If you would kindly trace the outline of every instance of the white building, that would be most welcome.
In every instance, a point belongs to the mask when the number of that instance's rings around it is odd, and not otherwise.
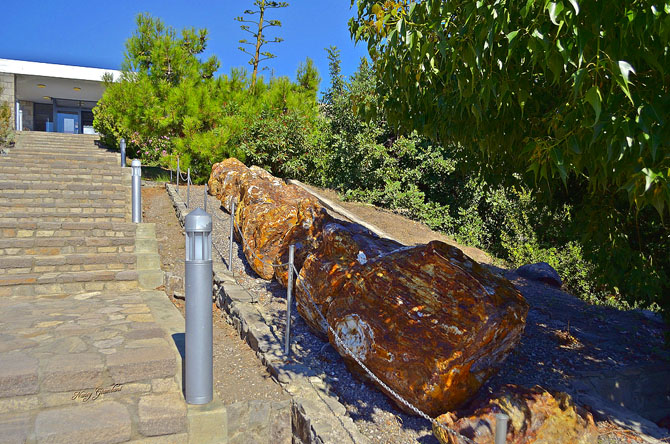
[[[44,131],[70,133],[94,133],[92,109],[102,96],[104,89],[102,78],[105,73],[110,73],[116,81],[120,76],[120,71],[94,68],[4,59],[0,58],[0,103],[6,101],[11,104],[14,123],[14,129],[25,131]]]

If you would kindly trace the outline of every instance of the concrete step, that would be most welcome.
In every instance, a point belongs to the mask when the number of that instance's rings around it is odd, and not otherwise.
[[[0,297],[19,296],[64,295],[95,291],[125,291],[134,290],[139,287],[139,273],[134,270],[95,270],[89,271],[18,274],[10,274],[0,275]]]
[[[82,254],[48,255],[24,255],[0,256],[0,275],[65,272],[72,272],[102,270],[131,270],[135,268],[138,257],[132,253],[86,253]]]
[[[41,197],[27,197],[14,195],[10,196],[0,193],[0,206],[29,207],[34,207],[38,206],[46,208],[121,208],[126,206],[130,201],[130,196],[126,197],[121,195],[119,199],[112,199],[112,195],[91,197],[80,197],[75,194],[63,195],[59,190],[55,190]]]
[[[17,169],[13,170],[4,170],[0,167],[0,179],[4,182],[47,182],[51,183],[66,182],[83,182],[97,184],[103,183],[118,184],[123,184],[130,181],[130,173],[124,174],[110,170],[88,170],[80,169],[67,172],[56,170],[44,169],[40,171],[36,170],[31,170],[22,172]]]
[[[131,185],[124,180],[119,180],[118,176],[111,179],[100,179],[68,178],[71,180],[62,180],[67,178],[57,177],[52,181],[39,179],[32,180],[26,179],[14,181],[7,180],[7,176],[0,179],[0,192],[7,190],[11,190],[14,192],[35,192],[39,191],[52,192],[56,190],[63,191],[84,192],[121,193],[130,193]]]
[[[59,212],[63,209],[69,209],[78,212],[79,209],[96,209],[89,212],[101,212],[100,209],[108,209],[113,211],[124,210],[130,201],[130,199],[113,200],[102,198],[92,199],[88,198],[62,197],[57,190],[49,194],[53,197],[31,198],[20,198],[22,197],[7,198],[0,194],[0,211],[4,208],[24,208],[28,211],[33,211],[33,206],[35,211],[42,210],[50,211],[52,209]]]
[[[74,237],[121,238],[130,237],[134,238],[137,229],[137,225],[129,222],[121,223],[114,223],[107,221],[84,221],[80,222],[66,221],[43,221],[39,218],[6,218],[0,215],[0,232],[3,238],[33,238],[56,237]]]
[[[77,236],[63,237],[48,236],[44,237],[29,237],[21,238],[0,236],[0,259],[4,256],[39,255],[44,256],[73,254],[110,253],[114,254],[125,253],[135,253],[135,240],[132,236],[122,237],[81,237]]]
[[[95,160],[81,161],[50,160],[41,161],[35,164],[35,158],[31,156],[29,159],[24,159],[6,158],[0,159],[0,174],[23,173],[42,173],[50,171],[56,171],[61,174],[68,174],[75,173],[79,170],[85,170],[87,174],[114,173],[121,175],[122,169],[116,163],[106,162],[99,162]]]
[[[58,200],[85,201],[91,201],[106,200],[112,203],[122,204],[130,201],[131,195],[125,192],[120,193],[97,191],[83,191],[61,190],[50,190],[48,194],[32,192],[7,190],[0,191],[0,200],[5,202],[17,200],[21,203],[22,201],[35,200],[39,200],[46,203]]]
[[[25,223],[34,222],[39,219],[44,222],[128,222],[131,217],[122,214],[88,213],[68,213],[48,212],[38,213],[11,211],[4,214],[0,211],[0,224],[16,218],[21,223]]]
[[[103,201],[96,204],[83,204],[77,207],[75,204],[67,205],[62,203],[44,204],[40,206],[28,205],[16,205],[0,204],[0,216],[4,213],[25,213],[29,214],[33,217],[40,217],[43,215],[47,215],[51,217],[65,217],[87,215],[91,217],[101,217],[105,216],[112,217],[124,217],[130,210],[127,205],[113,206],[109,205]]]
[[[52,148],[34,148],[25,147],[21,148],[15,148],[11,150],[5,159],[20,157],[24,158],[28,156],[40,155],[40,160],[55,159],[65,159],[74,160],[91,158],[106,161],[115,162],[119,156],[118,152],[103,150],[96,147],[91,149],[85,148],[80,149]]]

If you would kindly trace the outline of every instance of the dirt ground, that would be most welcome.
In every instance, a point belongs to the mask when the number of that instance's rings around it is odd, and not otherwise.
[[[434,240],[438,240],[459,248],[472,258],[481,263],[490,264],[494,261],[486,252],[476,248],[460,245],[446,235],[431,230],[426,224],[411,220],[388,210],[382,209],[367,203],[342,201],[335,190],[315,187],[305,184],[303,185],[325,198],[335,203],[359,218],[369,223],[392,236],[397,241],[406,245],[415,245],[424,244]]]
[[[213,315],[213,337],[214,345],[213,358],[215,388],[221,400],[227,405],[242,401],[262,399],[272,401],[286,400],[290,398],[273,379],[245,342],[239,338],[237,331],[224,320],[221,313],[215,308]],[[183,278],[185,250],[183,230],[174,212],[173,205],[161,183],[154,186],[142,186],[143,212],[143,222],[156,223],[156,234],[162,269],[177,275]],[[171,302],[184,314],[184,301],[173,297]]]

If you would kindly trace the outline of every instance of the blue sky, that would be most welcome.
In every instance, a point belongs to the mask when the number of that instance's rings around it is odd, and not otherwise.
[[[4,20],[0,30],[0,58],[5,58],[115,69],[119,68],[123,57],[125,40],[134,32],[136,14],[147,11],[178,30],[185,27],[207,28],[210,33],[206,57],[214,53],[221,62],[221,72],[229,72],[231,67],[251,67],[247,64],[249,57],[237,49],[239,40],[246,37],[234,18],[253,6],[253,0],[227,1],[202,1],[138,0],[96,1],[63,0],[59,1],[11,1],[3,5]],[[322,78],[320,91],[328,86],[328,62],[324,48],[335,44],[341,51],[343,75],[349,75],[354,72],[361,58],[367,55],[366,47],[361,44],[355,46],[350,38],[347,23],[353,13],[349,0],[292,0],[288,8],[272,10],[270,18],[282,20],[282,28],[272,28],[269,37],[277,35],[285,39],[283,43],[268,45],[277,58],[264,63],[278,75],[287,75],[293,79],[299,63],[309,57],[314,60]]]

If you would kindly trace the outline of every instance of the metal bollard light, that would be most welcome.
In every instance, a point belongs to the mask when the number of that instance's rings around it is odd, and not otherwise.
[[[186,207],[189,208],[190,208],[190,186],[191,182],[190,175],[190,167],[188,168],[187,179],[187,196]]]
[[[508,424],[509,416],[503,413],[497,413],[495,416],[496,420],[495,431],[495,444],[506,444],[507,428]]]
[[[229,252],[228,271],[232,271],[233,250],[234,234],[234,228],[235,206],[235,202],[231,202],[230,221],[230,229],[229,248]]]
[[[126,142],[124,138],[122,138],[121,137],[119,146],[120,146],[121,166],[122,167],[126,167]]]
[[[188,404],[206,404],[213,400],[213,338],[212,315],[212,284],[213,280],[212,249],[212,216],[198,208],[188,214],[185,219],[186,245],[185,272],[186,327],[185,340],[185,398]]]
[[[289,248],[288,269],[289,267],[287,286],[287,296],[286,319],[285,342],[285,355],[288,357],[290,354],[290,340],[291,318],[292,294],[294,273],[293,269],[294,265],[295,245],[290,245]]]
[[[131,161],[132,171],[132,223],[141,223],[142,219],[141,192],[141,163],[139,159],[135,159]]]

